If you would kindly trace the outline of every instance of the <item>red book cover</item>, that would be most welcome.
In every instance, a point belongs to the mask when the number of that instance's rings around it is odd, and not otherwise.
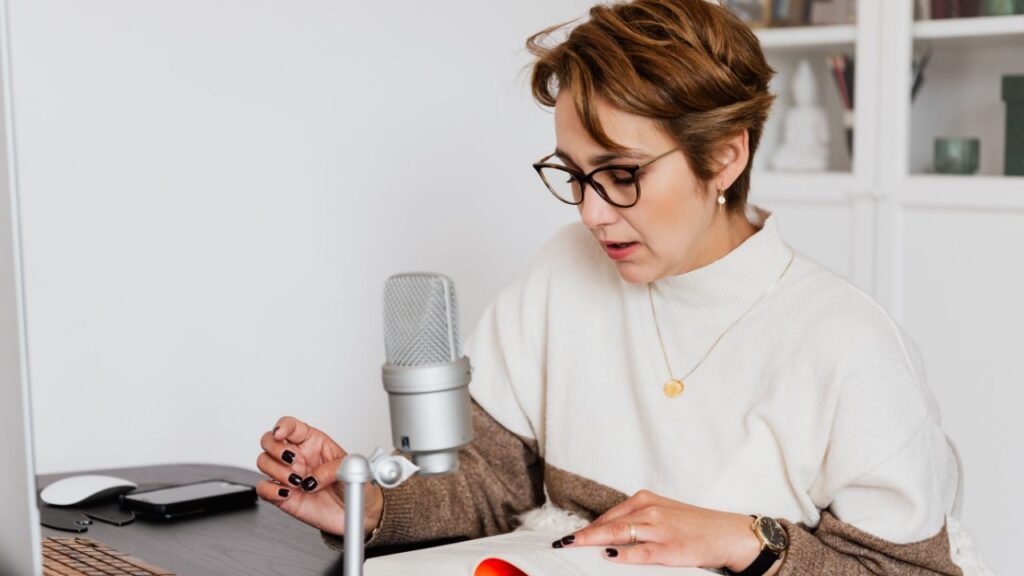
[[[981,15],[982,7],[982,0],[958,0],[957,15],[956,17],[976,17]]]
[[[951,17],[952,9],[952,0],[931,0],[931,19],[943,19]]]

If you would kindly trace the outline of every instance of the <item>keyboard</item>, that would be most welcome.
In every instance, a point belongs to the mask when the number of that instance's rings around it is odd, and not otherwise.
[[[174,572],[154,566],[88,538],[43,538],[43,576],[174,576]]]

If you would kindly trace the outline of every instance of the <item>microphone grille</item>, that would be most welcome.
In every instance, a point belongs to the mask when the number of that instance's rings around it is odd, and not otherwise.
[[[454,284],[451,279],[441,274],[427,273],[406,273],[393,276],[386,281],[384,289],[384,333],[387,363],[396,366],[421,366],[453,362],[460,357],[456,302]]]

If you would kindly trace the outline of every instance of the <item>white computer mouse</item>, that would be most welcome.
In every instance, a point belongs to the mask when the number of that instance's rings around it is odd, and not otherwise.
[[[136,489],[138,485],[122,478],[100,475],[79,475],[60,479],[46,486],[40,493],[40,498],[44,503],[54,506],[70,506],[79,505],[111,497]]]

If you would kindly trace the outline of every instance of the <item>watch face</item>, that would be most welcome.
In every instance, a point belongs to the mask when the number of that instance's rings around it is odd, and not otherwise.
[[[774,551],[781,551],[787,548],[788,544],[788,535],[782,525],[776,519],[765,517],[761,517],[758,522],[759,531],[767,546]]]

